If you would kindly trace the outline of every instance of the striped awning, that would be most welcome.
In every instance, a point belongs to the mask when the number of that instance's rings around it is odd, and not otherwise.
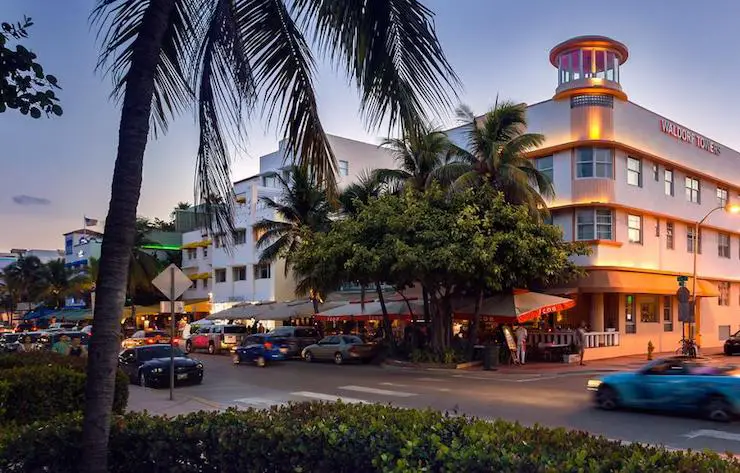
[[[182,249],[190,249],[202,247],[208,247],[211,245],[212,241],[213,240],[207,239],[199,241],[188,243],[181,246]]]

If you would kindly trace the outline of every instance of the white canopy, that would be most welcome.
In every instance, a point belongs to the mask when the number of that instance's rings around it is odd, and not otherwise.
[[[284,320],[295,317],[308,317],[314,314],[314,310],[313,301],[306,299],[302,299],[293,301],[279,302],[249,303],[238,304],[228,309],[209,315],[206,319],[215,320],[239,320],[244,319],[267,320]],[[344,304],[344,302],[327,302],[319,305],[319,310],[327,310]]]

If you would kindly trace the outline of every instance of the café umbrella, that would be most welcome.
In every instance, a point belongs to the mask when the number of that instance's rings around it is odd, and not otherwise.
[[[316,319],[320,321],[327,321],[332,322],[356,320],[354,321],[377,320],[382,320],[383,316],[383,311],[381,303],[377,301],[365,302],[364,307],[362,303],[358,302],[347,303],[329,310],[322,311],[316,315]],[[398,301],[387,301],[385,304],[390,320],[409,320],[418,313],[423,313],[423,306],[416,300],[408,302],[402,300]]]
[[[543,315],[568,309],[575,306],[575,300],[551,295],[523,290],[514,290],[513,292],[498,294],[483,300],[480,310],[481,317],[503,323],[522,323],[534,320]],[[471,319],[475,312],[475,304],[470,304],[454,311],[457,319]]]
[[[286,320],[290,318],[311,317],[314,313],[314,308],[313,301],[306,299],[300,299],[291,301],[278,302],[246,303],[238,304],[228,309],[209,315],[206,319],[213,320]],[[320,309],[330,309],[345,304],[342,302],[327,302],[319,305]]]

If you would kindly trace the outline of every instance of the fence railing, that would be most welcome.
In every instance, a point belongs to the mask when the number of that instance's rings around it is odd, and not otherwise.
[[[531,347],[537,347],[542,343],[546,343],[558,345],[569,345],[575,341],[575,331],[557,331],[555,332],[529,332],[527,338],[527,344]],[[585,348],[594,348],[615,346],[619,346],[619,332],[613,331],[608,332],[586,332],[585,337]]]

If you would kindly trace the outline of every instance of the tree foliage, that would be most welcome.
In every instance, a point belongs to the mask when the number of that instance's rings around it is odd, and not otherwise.
[[[52,115],[61,116],[63,112],[54,89],[60,89],[56,76],[45,74],[43,67],[36,61],[37,55],[18,42],[28,37],[27,29],[34,24],[29,17],[24,17],[24,21],[13,24],[4,22],[0,24],[0,114],[8,109],[17,109],[22,115],[29,115],[33,118],[40,118],[43,111],[48,116]],[[11,42],[19,43],[12,49]]]

